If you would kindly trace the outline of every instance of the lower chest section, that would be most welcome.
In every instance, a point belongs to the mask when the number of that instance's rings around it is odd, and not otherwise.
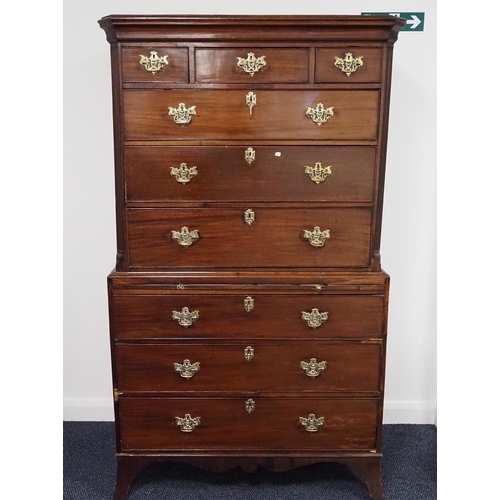
[[[376,451],[381,417],[385,355],[387,280],[375,280],[372,275],[364,281],[360,278],[318,285],[304,284],[291,285],[216,283],[177,285],[159,277],[138,281],[133,278],[110,279],[110,304],[114,380],[120,451],[125,452],[163,452],[185,450],[268,451]]]

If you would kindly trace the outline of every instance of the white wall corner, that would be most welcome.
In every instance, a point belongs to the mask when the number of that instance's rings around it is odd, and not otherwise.
[[[65,398],[63,402],[63,421],[114,421],[114,410],[112,398]]]
[[[385,401],[384,406],[383,424],[432,424],[436,425],[437,414],[436,403],[435,401],[403,401],[392,400],[388,401]]]

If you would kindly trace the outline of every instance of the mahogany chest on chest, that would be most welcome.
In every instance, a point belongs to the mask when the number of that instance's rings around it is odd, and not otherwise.
[[[374,500],[383,499],[380,468],[389,277],[380,267],[380,238],[393,44],[404,21],[391,17],[343,16],[116,16],[99,20],[111,46],[116,186],[117,264],[108,279],[118,469],[115,500],[123,500],[137,471],[155,461],[178,461],[219,471],[238,466],[250,472],[260,465],[278,471],[322,461],[340,461],[361,471]]]

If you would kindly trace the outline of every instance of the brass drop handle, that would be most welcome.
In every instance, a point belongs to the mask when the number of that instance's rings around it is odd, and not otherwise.
[[[237,67],[245,72],[251,76],[252,76],[257,72],[266,66],[266,62],[265,60],[266,56],[262,56],[256,57],[253,52],[249,52],[246,58],[237,57]]]
[[[188,307],[183,307],[181,312],[176,311],[172,311],[172,319],[178,321],[179,325],[187,328],[193,324],[199,317],[199,311],[197,310],[190,312]]]
[[[190,123],[192,119],[196,113],[196,106],[186,107],[185,103],[179,103],[179,105],[177,108],[169,107],[168,115],[173,119],[176,124],[184,125]]]
[[[321,162],[316,162],[314,167],[305,166],[305,173],[309,175],[310,179],[317,184],[322,182],[332,173],[331,166],[322,167]]]
[[[323,103],[319,103],[314,107],[307,107],[306,114],[311,120],[319,126],[324,123],[328,121],[334,114],[333,107],[324,108]]]
[[[190,414],[185,414],[185,418],[179,417],[175,417],[175,424],[179,427],[181,431],[187,433],[192,432],[195,428],[199,426],[201,422],[201,417],[192,418]]]
[[[330,238],[330,230],[328,229],[322,231],[319,226],[315,226],[312,231],[304,229],[303,234],[304,238],[309,241],[310,245],[314,247],[319,248],[324,246],[326,240]]]
[[[349,77],[351,73],[353,73],[359,68],[364,65],[362,60],[364,56],[360,56],[356,57],[351,53],[347,51],[344,58],[334,56],[335,60],[334,66],[336,67],[344,73]]]
[[[189,359],[185,359],[182,364],[174,363],[174,371],[180,374],[181,377],[188,379],[194,376],[198,372],[200,371],[200,362],[196,362],[192,364]]]
[[[311,312],[302,311],[302,319],[306,322],[308,326],[314,329],[321,326],[325,322],[327,321],[328,317],[328,312],[320,312],[317,308],[313,308]]]
[[[178,182],[184,185],[190,182],[198,173],[196,166],[188,167],[186,163],[181,163],[179,167],[170,167],[170,172],[171,176],[175,178]]]
[[[323,425],[324,425],[324,417],[320,417],[316,418],[315,414],[311,413],[308,417],[299,417],[300,421],[301,424],[305,427],[306,431],[313,433],[318,431],[319,427]]]
[[[190,246],[199,239],[199,232],[197,229],[190,231],[187,226],[183,226],[180,231],[172,230],[172,238],[176,241],[182,246],[186,248]]]
[[[153,74],[153,75],[160,71],[162,71],[164,67],[168,65],[168,60],[167,62],[168,55],[158,56],[158,53],[155,51],[151,51],[149,56],[140,55],[140,63],[145,69]]]
[[[326,360],[318,363],[316,358],[311,358],[309,362],[303,361],[300,362],[300,366],[309,377],[314,378],[320,375],[320,373],[326,369]]]

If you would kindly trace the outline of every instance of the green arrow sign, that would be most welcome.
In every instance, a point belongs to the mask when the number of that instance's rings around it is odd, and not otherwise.
[[[406,24],[401,31],[424,31],[424,22],[425,12],[362,12],[361,15],[389,15],[402,18],[406,20]]]

